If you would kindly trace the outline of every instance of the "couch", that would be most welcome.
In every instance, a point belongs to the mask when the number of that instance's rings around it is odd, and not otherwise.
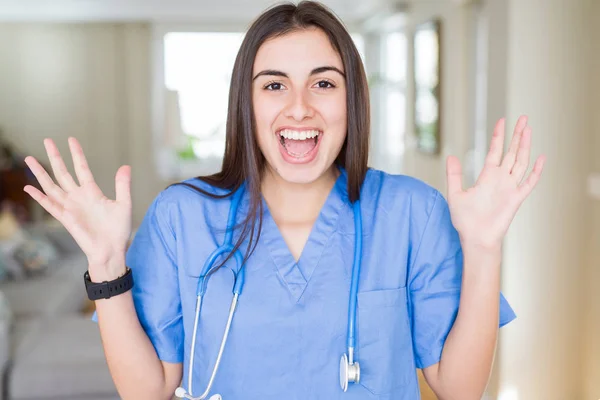
[[[83,274],[87,267],[86,258],[66,230],[57,224],[41,223],[27,229],[45,237],[55,244],[59,255],[43,273],[17,280],[4,279],[0,284],[0,294],[9,312],[4,315],[0,324],[0,365],[4,373],[1,386],[3,399],[12,400],[56,399],[99,400],[119,399],[105,360],[97,324],[91,320],[91,309],[84,313],[87,299],[83,283]]]

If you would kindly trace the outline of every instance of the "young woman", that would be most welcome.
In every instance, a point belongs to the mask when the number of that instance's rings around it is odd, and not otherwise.
[[[69,141],[78,183],[69,174],[53,141],[44,141],[57,184],[32,156],[26,159],[46,194],[28,186],[24,189],[69,230],[89,259],[88,294],[96,300],[98,322],[110,372],[123,399],[169,399],[175,390],[180,397],[244,399],[419,399],[416,368],[422,368],[427,381],[440,399],[480,399],[488,381],[499,327],[516,317],[499,290],[502,240],[518,208],[538,182],[545,158],[539,157],[526,180],[532,133],[525,116],[518,120],[507,154],[503,154],[504,119],[497,123],[483,170],[474,188],[462,189],[460,162],[454,157],[447,158],[448,198],[417,179],[368,169],[369,106],[367,82],[360,58],[347,31],[332,13],[316,2],[278,5],[259,16],[248,31],[235,62],[228,111],[226,146],[221,173],[187,180],[161,191],[150,207],[129,249],[125,251],[131,228],[130,168],[123,165],[116,174],[116,200],[107,199],[96,185],[79,143],[72,137]]]

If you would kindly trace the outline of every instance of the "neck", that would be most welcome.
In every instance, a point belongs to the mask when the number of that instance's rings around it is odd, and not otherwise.
[[[315,181],[305,184],[290,183],[282,179],[277,173],[267,166],[261,185],[261,189],[263,196],[269,207],[270,212],[276,220],[280,220],[290,222],[301,222],[312,221],[317,218],[324,204],[340,173],[336,166],[332,164],[332,167]]]

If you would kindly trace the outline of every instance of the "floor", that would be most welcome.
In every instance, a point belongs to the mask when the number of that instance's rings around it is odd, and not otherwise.
[[[421,400],[438,400],[434,393],[428,385],[421,371],[422,370],[417,370],[418,373],[419,383],[421,391]]]

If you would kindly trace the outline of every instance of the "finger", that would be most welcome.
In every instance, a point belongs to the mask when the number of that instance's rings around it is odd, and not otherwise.
[[[496,124],[494,130],[491,140],[490,145],[490,149],[486,157],[485,162],[486,165],[495,166],[497,167],[500,163],[502,158],[504,142],[505,130],[505,118],[501,118]]]
[[[510,174],[514,177],[518,184],[520,184],[529,166],[530,161],[531,143],[531,136],[532,130],[528,125],[523,132],[522,138],[520,142],[519,148],[517,154],[516,161]]]
[[[68,171],[66,167],[59,151],[52,139],[44,139],[44,145],[49,158],[54,175],[58,183],[64,191],[69,192],[75,189],[77,186],[71,175]]]
[[[131,177],[131,167],[126,165],[121,167],[120,167],[116,174],[115,180],[116,198],[116,202],[127,204],[131,204],[131,193],[130,189]]]
[[[533,189],[537,184],[541,176],[546,159],[545,156],[539,156],[535,163],[532,171],[529,175],[525,182],[520,185],[518,190],[520,197],[521,202],[525,200],[529,195]]]
[[[521,139],[523,132],[527,125],[528,120],[526,116],[521,116],[518,120],[514,130],[513,136],[508,150],[501,164],[501,167],[510,172],[514,165],[516,158],[517,152],[519,148]]]
[[[25,158],[25,162],[36,178],[46,195],[50,196],[52,200],[62,206],[64,202],[65,197],[65,193],[62,188],[56,185],[53,180],[50,176],[37,160],[33,156],[29,156]]]
[[[447,177],[448,193],[448,197],[450,197],[461,192],[462,192],[462,170],[460,162],[457,157],[449,156],[447,159]]]
[[[52,200],[38,189],[30,185],[26,185],[23,190],[27,193],[47,211],[51,215],[56,219],[60,221],[62,214],[63,207]]]
[[[95,183],[93,175],[88,165],[87,160],[84,153],[82,148],[76,138],[70,137],[68,141],[72,156],[76,175],[80,184],[80,185],[89,184]]]

